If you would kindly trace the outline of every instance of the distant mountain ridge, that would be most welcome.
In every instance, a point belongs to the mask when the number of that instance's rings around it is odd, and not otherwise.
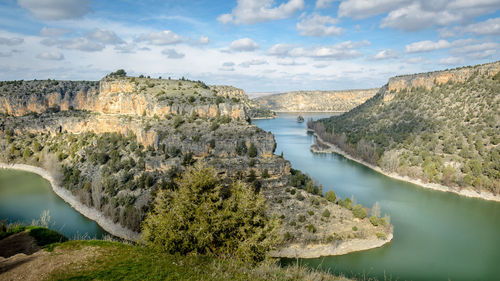
[[[324,91],[299,91],[276,94],[257,98],[254,100],[261,105],[273,111],[278,112],[345,112],[361,104],[376,94],[379,89],[363,89],[361,90]]]

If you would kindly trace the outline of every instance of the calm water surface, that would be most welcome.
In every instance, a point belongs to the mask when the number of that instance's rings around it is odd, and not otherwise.
[[[306,123],[296,123],[297,114],[280,114],[278,119],[270,120],[257,120],[252,123],[267,131],[271,131],[275,135],[277,144],[276,154],[283,152],[285,158],[291,161],[293,167],[307,173],[322,184],[324,193],[332,188],[339,197],[354,197],[358,203],[370,207],[377,201],[381,204],[382,214],[388,213],[395,228],[393,241],[384,247],[341,256],[301,260],[300,263],[312,267],[353,276],[375,277],[382,280],[411,280],[500,280],[500,203],[462,197],[451,193],[446,193],[424,189],[412,184],[392,179],[377,173],[357,163],[335,154],[324,155],[311,153],[309,147],[314,141],[313,136],[306,134]],[[304,113],[306,120],[311,117],[315,119],[329,116],[329,114]],[[286,259],[284,263],[294,262]]]
[[[33,219],[39,219],[41,214],[44,210],[49,210],[51,219],[50,228],[59,231],[70,239],[79,238],[101,238],[106,232],[95,222],[86,218],[75,210],[53,192],[49,182],[36,174],[22,171],[0,169],[0,220],[8,219],[8,222],[20,222],[26,224],[30,224]]]

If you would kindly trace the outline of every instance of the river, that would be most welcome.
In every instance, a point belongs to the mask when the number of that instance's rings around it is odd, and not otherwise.
[[[48,210],[51,218],[49,228],[56,230],[71,239],[102,238],[106,233],[98,224],[80,214],[53,192],[49,182],[38,175],[33,173],[21,171],[0,169],[0,220],[8,219],[8,222],[13,223],[31,224],[32,220],[39,220],[41,215],[44,210]]]
[[[338,197],[354,197],[358,203],[370,208],[376,201],[380,203],[382,212],[390,215],[394,230],[394,238],[391,243],[380,248],[341,256],[299,260],[301,264],[323,270],[355,277],[374,277],[380,280],[500,280],[500,203],[462,197],[452,193],[447,193],[425,189],[415,185],[386,177],[362,165],[335,154],[312,154],[308,148],[314,143],[314,137],[306,133],[306,123],[296,123],[297,114],[280,113],[277,119],[252,121],[259,127],[274,134],[277,142],[276,154],[281,154],[292,163],[293,168],[302,170],[323,185],[323,191],[334,190]],[[322,113],[304,113],[305,119],[326,117],[332,114]],[[283,260],[284,264],[294,263],[294,260]]]

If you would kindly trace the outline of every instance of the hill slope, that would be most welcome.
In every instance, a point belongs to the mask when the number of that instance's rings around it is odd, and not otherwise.
[[[320,112],[347,111],[364,102],[377,93],[378,89],[369,89],[365,90],[326,91],[301,91],[277,94],[273,95],[256,98],[255,101],[264,107],[277,112]]]
[[[500,62],[443,71],[394,77],[370,100],[345,114],[308,123],[323,140],[336,145],[349,154],[378,166],[387,172],[393,172],[426,182],[438,183],[456,190],[467,188],[477,191],[486,191],[496,194],[500,193],[500,130]]]

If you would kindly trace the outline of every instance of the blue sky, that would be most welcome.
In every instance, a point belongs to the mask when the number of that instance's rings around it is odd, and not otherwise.
[[[0,8],[0,80],[47,79],[98,80],[111,71],[122,68],[130,75],[149,75],[153,77],[187,77],[194,80],[202,80],[210,84],[227,84],[242,88],[248,92],[275,92],[295,90],[327,90],[380,87],[392,76],[498,61],[500,55],[500,0],[310,0],[165,1],[32,0],[1,0]]]

